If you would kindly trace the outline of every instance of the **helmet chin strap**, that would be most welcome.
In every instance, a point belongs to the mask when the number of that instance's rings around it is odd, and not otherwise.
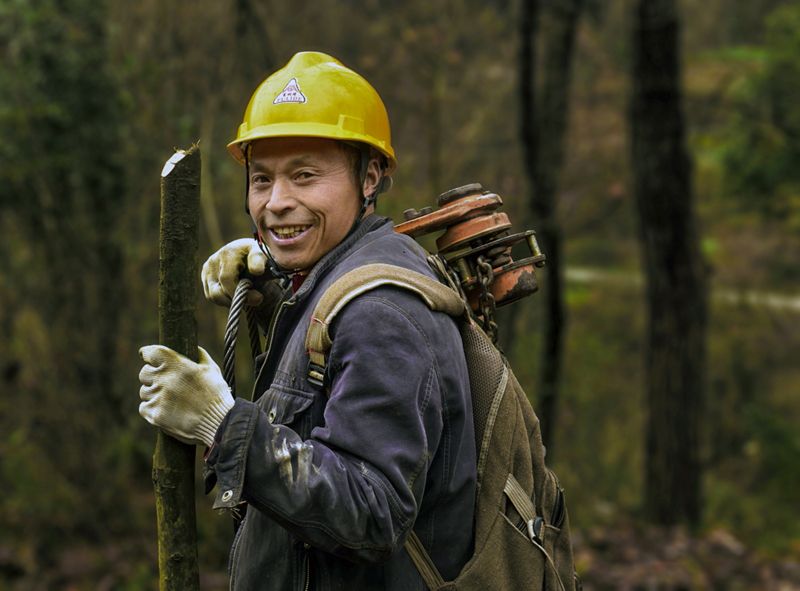
[[[296,271],[287,270],[280,266],[274,258],[263,240],[261,234],[253,223],[254,236],[262,253],[266,256],[267,262],[271,275],[280,280],[286,286],[291,280],[291,275],[295,273]]]
[[[359,185],[358,189],[361,202],[361,206],[352,226],[346,235],[345,239],[351,235],[359,226],[368,208],[376,203],[379,193],[391,186],[391,180],[387,177],[382,177],[375,189],[369,196],[366,196],[363,189],[369,167],[371,152],[371,148],[365,144],[355,145],[359,151]]]

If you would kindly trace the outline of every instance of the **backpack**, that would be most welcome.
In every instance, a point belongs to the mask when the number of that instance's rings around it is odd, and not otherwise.
[[[393,285],[416,293],[432,310],[446,313],[455,319],[459,327],[469,374],[477,452],[477,487],[473,555],[454,581],[444,581],[413,529],[405,542],[405,548],[430,591],[440,590],[539,589],[550,591],[574,590],[580,586],[574,567],[568,519],[563,490],[554,474],[545,465],[539,422],[526,395],[503,356],[473,319],[470,308],[439,265],[431,265],[446,285],[419,273],[388,264],[371,264],[350,271],[338,279],[327,289],[314,309],[305,342],[310,358],[308,379],[320,383],[325,372],[326,356],[332,345],[328,329],[339,311],[352,299],[365,292],[383,285]]]

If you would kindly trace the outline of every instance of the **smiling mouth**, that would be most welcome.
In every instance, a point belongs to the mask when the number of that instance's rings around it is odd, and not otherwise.
[[[294,225],[292,226],[274,227],[270,228],[270,231],[273,235],[282,240],[287,240],[295,238],[299,236],[312,226],[310,225]]]

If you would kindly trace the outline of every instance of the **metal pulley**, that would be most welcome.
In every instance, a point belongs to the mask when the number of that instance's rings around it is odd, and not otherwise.
[[[480,184],[474,183],[450,190],[437,197],[437,209],[426,207],[419,211],[409,209],[404,212],[405,221],[396,226],[396,231],[415,238],[441,231],[436,241],[437,252],[457,275],[461,286],[474,312],[484,317],[485,324],[493,323],[493,307],[505,305],[535,292],[538,287],[534,269],[545,265],[545,256],[541,251],[532,230],[512,234],[510,221],[506,213],[498,211],[502,205],[502,200],[498,195],[484,190]],[[519,243],[527,245],[530,255],[518,260],[512,258],[512,248]]]

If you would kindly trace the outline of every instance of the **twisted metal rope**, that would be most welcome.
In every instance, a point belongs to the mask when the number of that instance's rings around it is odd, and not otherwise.
[[[223,376],[235,396],[235,349],[242,309],[244,308],[246,312],[251,350],[254,358],[261,353],[261,347],[259,330],[253,308],[245,306],[247,291],[253,288],[253,282],[247,278],[242,278],[236,288],[229,311],[225,332],[224,343]]]

